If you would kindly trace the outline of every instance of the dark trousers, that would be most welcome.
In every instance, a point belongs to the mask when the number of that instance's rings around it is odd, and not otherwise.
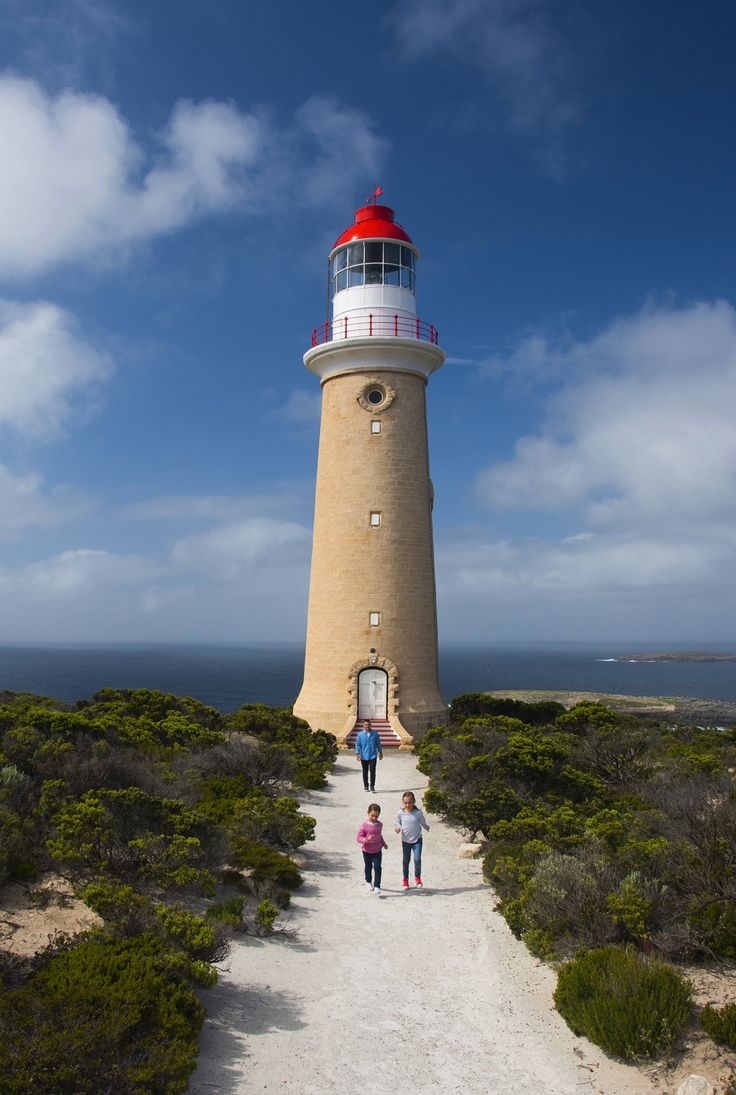
[[[375,790],[375,782],[377,758],[375,757],[370,760],[366,760],[361,757],[364,787],[371,790]],[[369,781],[369,773],[370,775],[370,784]]]
[[[409,843],[402,841],[403,878],[408,881],[410,860],[413,854],[415,878],[421,878],[421,867],[422,839],[421,837],[414,843]]]
[[[382,852],[371,853],[363,851],[363,855],[365,868],[365,879],[367,883],[371,884],[380,889],[382,873]]]

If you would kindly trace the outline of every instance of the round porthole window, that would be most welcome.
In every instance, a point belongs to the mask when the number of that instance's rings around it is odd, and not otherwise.
[[[357,394],[357,400],[364,409],[374,414],[381,414],[389,408],[397,393],[384,380],[377,377],[369,377],[361,386]]]

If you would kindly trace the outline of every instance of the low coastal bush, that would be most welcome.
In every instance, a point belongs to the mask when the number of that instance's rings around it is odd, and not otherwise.
[[[499,715],[514,717],[530,725],[546,725],[565,712],[565,706],[554,701],[526,702],[515,700],[511,698],[497,697],[484,693],[466,693],[455,697],[450,706],[450,715],[453,723],[461,723],[470,717]]]
[[[692,1010],[691,984],[669,965],[643,955],[629,948],[605,947],[586,952],[561,967],[554,998],[557,1009],[574,1032],[584,1035],[608,1053],[626,1060],[637,1060],[660,1056],[671,1050]]]
[[[289,906],[292,891],[302,884],[302,877],[294,861],[287,855],[263,844],[243,838],[234,838],[232,847],[234,864],[240,869],[234,876],[240,888],[257,900],[265,898],[272,900],[279,908],[284,909]]]
[[[708,1004],[703,1010],[700,1017],[700,1026],[715,1042],[726,1045],[730,1048],[736,1050],[736,1003],[730,1003],[719,1009]]]
[[[38,1092],[72,1092],[76,1095],[122,1095],[133,1091],[170,1095],[187,1090],[188,1078],[196,1064],[198,1034],[205,1012],[187,984],[173,976],[160,941],[146,936],[137,939],[84,942],[54,958],[22,988],[0,993],[0,1072],[3,1092],[9,1095],[34,1095]]]
[[[630,943],[669,959],[736,958],[736,742],[732,733],[699,732],[693,727],[668,727],[611,711],[602,704],[586,702],[556,716],[548,725],[533,725],[521,702],[499,714],[483,695],[470,694],[453,703],[453,723],[432,730],[417,744],[418,768],[431,778],[424,804],[450,824],[485,837],[484,877],[494,888],[502,912],[511,927],[539,956],[560,958],[574,955],[579,948]]]
[[[289,708],[272,708],[257,704],[243,706],[235,712],[225,717],[225,726],[228,731],[252,736],[258,740],[266,754],[280,758],[286,764],[291,780],[295,785],[311,789],[320,789],[326,784],[325,773],[334,762],[337,755],[336,740],[333,735],[320,730],[313,732],[305,721],[296,717]]]
[[[273,933],[275,921],[278,915],[278,909],[269,899],[264,899],[259,903],[254,920],[256,934],[266,936]]]
[[[195,1061],[202,1011],[190,986],[211,987],[217,979],[213,963],[224,955],[229,936],[240,929],[266,935],[302,878],[288,853],[314,837],[315,820],[300,811],[293,786],[321,787],[336,755],[334,736],[312,731],[288,710],[249,706],[229,716],[192,699],[152,690],[104,690],[74,706],[27,694],[0,693],[0,880],[34,878],[42,870],[55,870],[72,881],[78,894],[104,920],[104,928],[22,963],[0,953],[6,987],[0,989],[0,1089],[14,1095],[40,1091],[113,1095],[184,1091]],[[201,916],[185,908],[181,898],[196,899]],[[223,900],[208,910],[207,901],[217,893]]]
[[[246,898],[234,896],[210,906],[206,912],[207,918],[222,923],[232,930],[237,931],[243,927],[243,917]]]

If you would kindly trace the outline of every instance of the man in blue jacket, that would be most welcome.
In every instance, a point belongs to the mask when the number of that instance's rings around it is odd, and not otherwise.
[[[356,757],[362,765],[364,787],[365,791],[375,791],[375,780],[377,759],[383,759],[381,740],[378,732],[372,729],[370,722],[366,720],[363,724],[363,728],[356,737],[355,748]]]

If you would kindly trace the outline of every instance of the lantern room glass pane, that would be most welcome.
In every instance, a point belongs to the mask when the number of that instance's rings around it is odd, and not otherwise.
[[[402,266],[401,271],[401,286],[404,288],[413,289],[413,278],[412,271]]]
[[[414,254],[409,247],[401,246],[401,265],[413,269],[414,263]]]
[[[359,265],[363,263],[363,242],[355,244],[351,244],[347,249],[348,257],[348,265]]]
[[[352,267],[347,271],[348,275],[348,283],[350,287],[361,286],[364,282],[364,274],[362,266],[355,266],[357,267]]]
[[[365,284],[380,284],[382,280],[382,268],[380,264],[374,264],[365,266]]]
[[[347,263],[347,250],[343,249],[336,254],[333,259],[334,267],[336,271],[344,269]]]
[[[400,284],[399,275],[399,269],[398,265],[385,265],[384,270],[384,283],[387,285],[397,286]]]
[[[336,279],[336,291],[339,292],[347,287],[347,272],[344,270],[337,274]]]
[[[365,263],[381,263],[383,259],[383,243],[367,242],[365,245]]]
[[[388,243],[384,243],[384,263],[400,265],[400,247],[398,244]]]

